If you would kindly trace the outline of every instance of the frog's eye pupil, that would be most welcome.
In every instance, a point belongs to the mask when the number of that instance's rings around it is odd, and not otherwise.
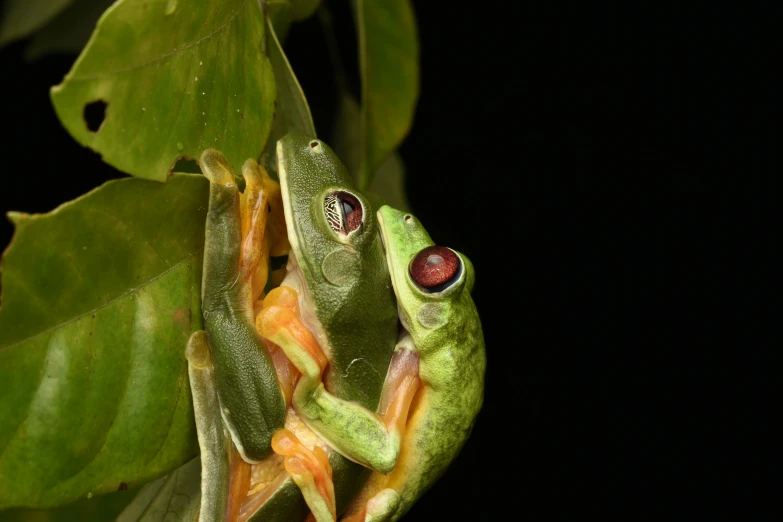
[[[345,192],[335,192],[328,195],[324,202],[324,209],[327,220],[332,229],[339,234],[347,234],[361,227],[363,220],[363,211],[362,206],[356,197],[349,193]]]
[[[440,246],[431,246],[423,249],[416,255],[411,263],[409,271],[412,278],[418,285],[429,291],[438,291],[443,290],[445,286],[455,281],[459,277],[461,265],[459,257],[450,249]]]
[[[349,202],[345,200],[341,200],[341,204],[343,213],[346,216],[350,215],[353,211],[354,209],[353,205]]]

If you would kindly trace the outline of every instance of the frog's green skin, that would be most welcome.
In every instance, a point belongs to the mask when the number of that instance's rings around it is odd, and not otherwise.
[[[373,410],[377,409],[397,335],[396,303],[379,235],[375,211],[367,198],[353,188],[351,177],[335,153],[324,142],[289,133],[277,144],[278,170],[291,252],[287,275],[281,286],[290,286],[298,292],[302,319],[314,334],[329,358],[329,368],[324,378],[330,392]],[[344,238],[334,232],[327,221],[324,206],[325,197],[337,191],[347,191],[359,200],[363,208],[363,226]]]
[[[367,199],[354,188],[349,174],[335,153],[323,142],[302,135],[288,134],[277,143],[278,169],[290,246],[288,273],[281,285],[292,287],[297,291],[302,320],[314,334],[330,360],[325,385],[336,395],[373,411],[377,410],[397,336],[398,320],[394,295],[377,226],[375,210]],[[332,468],[338,516],[348,506],[371,476],[370,470],[351,461],[331,450],[328,457]],[[289,477],[249,520],[249,522],[302,520],[307,508],[297,487]],[[324,210],[324,198],[336,191],[350,192],[363,206],[363,226],[346,237],[335,233],[327,221]]]
[[[373,482],[376,486],[389,488],[399,494],[399,500],[387,489],[379,494],[376,513],[368,509],[368,520],[398,520],[411,506],[442,474],[467,440],[482,404],[486,362],[483,335],[478,314],[470,294],[474,279],[473,267],[467,257],[455,251],[462,263],[462,270],[445,289],[435,293],[426,292],[414,282],[409,271],[411,261],[423,248],[435,245],[420,222],[414,216],[384,205],[377,213],[399,310],[400,319],[407,333],[402,336],[399,345],[419,353],[419,375],[423,384],[417,395],[418,400],[409,416],[397,465],[388,477],[375,476]]]
[[[210,198],[205,230],[205,249],[203,261],[202,308],[204,323],[215,371],[215,380],[223,418],[231,434],[234,443],[245,461],[253,463],[261,461],[271,453],[271,437],[276,430],[283,427],[285,416],[285,403],[272,361],[254,325],[250,281],[244,283],[240,273],[240,257],[241,235],[239,193],[230,165],[219,151],[208,149],[202,153],[200,164],[210,183]]]

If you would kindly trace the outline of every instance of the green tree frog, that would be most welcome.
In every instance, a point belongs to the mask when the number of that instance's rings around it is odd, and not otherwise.
[[[261,335],[275,343],[281,339],[294,338],[302,346],[310,346],[314,355],[308,361],[314,364],[319,377],[325,368],[324,381],[331,393],[371,411],[377,411],[397,336],[396,303],[378,229],[376,214],[370,202],[353,187],[350,175],[334,152],[323,141],[289,133],[277,143],[278,169],[289,242],[291,246],[286,275],[280,286],[265,297],[263,308],[256,318],[256,325]],[[369,477],[368,471],[333,451],[328,457],[333,471],[337,513],[341,512],[359,491]],[[296,410],[299,403],[295,393],[292,402]],[[319,522],[330,517],[321,517],[313,510]]]
[[[380,416],[361,404],[332,395],[321,382],[318,352],[312,345],[260,325],[260,332],[280,345],[302,374],[294,392],[293,405],[306,423],[337,452],[378,472],[348,512],[352,520],[374,521],[399,519],[422,494],[439,478],[467,440],[482,404],[486,361],[482,331],[477,311],[470,295],[474,279],[473,267],[468,258],[456,251],[435,245],[418,220],[412,215],[384,206],[377,214],[397,302],[402,330],[385,384]]]

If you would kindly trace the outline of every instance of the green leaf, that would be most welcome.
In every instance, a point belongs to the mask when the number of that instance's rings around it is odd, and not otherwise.
[[[351,173],[356,177],[359,170],[360,160],[360,127],[361,109],[355,99],[349,93],[343,93],[338,113],[332,133],[333,148]],[[366,195],[373,198],[376,208],[383,204],[387,204],[401,210],[408,211],[409,207],[404,189],[404,181],[405,169],[401,158],[396,151],[389,155],[375,172],[370,185],[365,191]]]
[[[120,515],[116,518],[116,522],[194,522],[198,520],[200,504],[200,486],[201,462],[199,458],[195,458],[183,466],[164,477],[144,486],[138,494]]]
[[[42,27],[66,8],[74,0],[7,0],[4,8],[2,25],[0,25],[0,46],[25,37]]]
[[[62,83],[52,88],[51,97],[59,119],[77,141],[99,152],[107,163],[134,176],[164,181],[179,158],[197,159],[205,148],[212,147],[221,150],[238,171],[247,158],[261,156],[272,126],[276,91],[271,63],[264,53],[266,35],[264,15],[257,0],[215,0],[195,2],[175,1],[119,0],[101,17],[90,41]],[[106,103],[105,118],[95,132],[89,129],[83,115],[86,106],[97,101]]]
[[[355,0],[354,4],[359,36],[359,58],[362,82],[361,157],[358,179],[360,190],[368,189],[377,168],[400,143],[410,130],[419,93],[419,51],[415,19],[410,0]]]
[[[370,186],[367,190],[368,193],[374,193],[381,196],[383,203],[403,211],[409,212],[410,208],[405,194],[404,185],[405,168],[401,156],[396,152],[390,154],[377,171]]]
[[[288,34],[292,21],[292,13],[293,9],[289,0],[267,0],[266,4],[268,16],[275,30],[277,38],[282,45]]]
[[[88,41],[94,29],[99,18],[115,0],[75,0],[73,4],[69,6],[33,35],[30,43],[25,50],[25,58],[32,61],[51,53],[69,53],[78,54],[84,47]]]
[[[0,462],[0,507],[54,507],[88,496],[140,485],[175,469],[198,453],[184,349],[191,330],[201,329],[200,284],[208,183],[203,176],[182,174],[164,184],[130,178],[112,181],[46,215],[8,214],[16,225],[15,237],[3,257],[0,321]]]
[[[134,498],[139,490],[125,490],[110,494],[97,496],[89,499],[83,499],[67,506],[55,509],[43,510],[10,509],[0,512],[0,522],[71,522],[75,521],[86,522],[105,522],[114,520],[117,516]]]
[[[278,99],[277,111],[271,138],[269,142],[270,146],[274,146],[277,140],[289,132],[295,132],[316,138],[315,130],[310,110],[300,85],[287,59],[270,21],[268,25],[270,35],[268,52],[276,80]]]
[[[292,22],[297,21],[301,21],[313,15],[320,4],[320,0],[266,0],[265,3],[278,39],[281,44],[285,41]]]
[[[334,121],[334,126],[332,130],[332,147],[358,185],[358,176],[361,159],[361,109],[356,99],[347,92],[343,92],[341,98],[337,116]]]
[[[291,0],[292,8],[292,16],[294,21],[301,21],[313,15],[320,4],[322,0]]]

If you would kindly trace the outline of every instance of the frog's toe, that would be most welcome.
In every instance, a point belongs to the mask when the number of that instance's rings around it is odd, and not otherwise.
[[[390,521],[401,505],[401,497],[395,490],[387,488],[381,491],[368,501],[365,515],[364,522],[383,522]]]
[[[276,432],[272,440],[272,447],[275,452],[285,457],[284,466],[294,481],[300,489],[313,516],[317,522],[334,522],[336,518],[336,507],[332,477],[332,471],[325,452],[317,446],[311,451],[291,432],[285,429],[281,429]]]
[[[298,313],[298,294],[294,289],[286,286],[279,286],[269,292],[264,299],[263,303],[263,307],[280,306],[282,307]]]
[[[216,149],[208,148],[203,151],[200,158],[199,164],[204,174],[210,182],[225,185],[236,185],[233,171],[230,164],[224,155]]]
[[[393,489],[387,488],[380,491],[369,500],[361,511],[343,520],[342,522],[387,522],[392,520],[394,516],[398,511],[402,503],[401,496]]]

